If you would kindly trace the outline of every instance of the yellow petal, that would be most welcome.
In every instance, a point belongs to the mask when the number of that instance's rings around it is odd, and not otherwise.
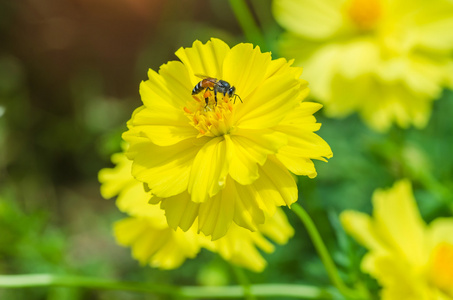
[[[317,172],[311,159],[306,158],[298,156],[284,150],[284,147],[280,152],[276,154],[277,159],[289,170],[293,173],[297,175],[302,175],[310,177],[308,178],[313,178],[317,176]]]
[[[288,171],[275,157],[275,156],[270,155],[266,163],[261,168],[260,179],[256,181],[257,190],[261,193],[262,197],[267,199],[267,201],[273,200],[276,205],[280,206],[285,205],[289,206],[297,201],[298,195],[297,185],[292,175]]]
[[[128,218],[117,222],[114,227],[115,236],[119,244],[132,247],[132,256],[143,264],[149,264],[154,267],[158,267],[162,269],[173,269],[178,267],[188,258],[193,258],[199,252],[200,247],[192,235],[174,231],[168,227],[162,230],[154,227],[152,218]]]
[[[176,111],[172,108],[159,109],[158,107],[152,109],[148,108],[144,108],[135,114],[128,124],[131,129],[123,134],[123,139],[128,140],[130,136],[145,136],[151,140],[155,144],[161,146],[171,146],[183,140],[196,137],[198,132],[194,127],[190,125],[186,116],[182,112]]]
[[[289,224],[288,220],[285,214],[281,208],[277,208],[276,213],[272,216],[267,219],[265,223],[259,226],[259,232],[260,232],[274,241],[279,244],[283,244],[287,243],[290,238],[294,235],[294,231],[293,227]]]
[[[312,132],[307,132],[303,130],[299,130],[294,126],[291,130],[287,128],[285,131],[287,134],[288,139],[288,143],[287,147],[281,149],[301,157],[316,159],[325,160],[323,157],[328,158],[332,157],[332,152],[329,145],[320,137],[316,134]]]
[[[287,129],[292,130],[296,129],[305,132],[313,132],[319,130],[321,123],[316,123],[316,118],[312,115],[322,107],[321,104],[310,102],[302,102],[289,113],[284,118],[277,126],[273,127],[273,129],[280,131],[284,133]]]
[[[193,85],[189,91],[191,92],[193,88],[201,79],[194,75],[198,74],[219,79],[223,79],[223,65],[225,57],[230,49],[226,43],[218,39],[213,38],[205,44],[203,44],[199,41],[194,42],[191,48],[181,48],[175,53],[186,67],[188,69]]]
[[[236,223],[255,232],[258,225],[264,223],[266,215],[272,215],[275,211],[276,208],[273,199],[263,198],[267,196],[262,189],[257,189],[263,187],[257,181],[264,181],[260,179],[249,185],[242,185],[238,183],[235,183],[235,187],[238,199],[238,209],[246,210],[236,212],[235,216],[235,220],[240,221]]]
[[[131,172],[132,162],[127,159],[123,153],[117,153],[112,156],[112,162],[119,166],[115,168],[105,168],[99,171],[98,179],[101,184],[101,195],[106,199],[112,198],[120,193],[123,189],[127,188],[132,185],[136,184],[136,182],[132,176]]]
[[[342,58],[338,60],[338,68],[336,71],[346,78],[356,78],[364,74],[373,72],[379,68],[379,64],[382,63],[381,54],[382,56],[381,50],[374,40],[370,39],[359,39],[353,43],[349,43],[338,47],[337,58]],[[353,64],[349,63],[354,60]]]
[[[373,196],[374,216],[379,233],[386,238],[387,243],[397,251],[404,253],[408,260],[415,264],[422,264],[426,259],[426,254],[424,250],[425,240],[424,235],[426,226],[419,213],[413,196],[410,182],[407,180],[402,180],[394,184],[393,188],[387,191],[379,190],[375,192]]]
[[[437,218],[429,225],[428,238],[428,246],[430,250],[431,261],[430,262],[430,277],[432,282],[435,282],[438,287],[453,296],[453,286],[451,283],[453,279],[453,218]]]
[[[402,128],[407,128],[411,123],[420,128],[424,127],[429,119],[430,109],[430,99],[420,94],[414,94],[404,85],[398,82],[394,84],[387,83],[384,89],[382,83],[378,82],[374,76],[364,76],[359,77],[353,81],[337,76],[333,84],[332,103],[325,107],[326,114],[333,116],[344,116],[350,113],[354,110],[358,110],[364,120],[369,126],[378,131],[387,131],[394,121]],[[362,105],[364,97],[368,97],[367,105]],[[348,85],[355,85],[354,89],[344,89]],[[375,91],[374,93],[369,93],[369,89]]]
[[[190,124],[184,112],[184,107],[189,101],[193,101],[191,94],[192,85],[189,78],[186,68],[179,62],[172,62],[162,66],[158,74],[152,70],[149,70],[149,80],[145,81],[140,84],[140,94],[145,107],[135,111],[131,119],[128,123],[130,130],[127,134],[144,135],[148,136],[156,145],[166,146],[174,144],[184,139],[195,137],[198,133]]]
[[[227,147],[228,156],[230,159],[230,168],[229,172],[232,177],[237,181],[243,184],[249,184],[255,181],[259,177],[257,164],[256,159],[253,155],[249,154],[248,149],[243,147],[241,139],[236,137],[227,135],[225,139]]]
[[[151,194],[146,192],[142,183],[136,180],[131,177],[135,184],[129,187],[122,190],[117,199],[116,204],[119,210],[123,212],[127,213],[132,216],[160,216],[163,223],[166,223],[164,215],[162,210],[156,205],[149,204],[149,200],[153,197]]]
[[[440,51],[451,51],[453,48],[453,36],[451,33],[451,28],[453,28],[453,3],[450,1],[443,1],[428,2],[424,3],[415,10],[415,14],[411,16],[413,19],[414,26],[410,29],[414,30],[408,34],[414,35],[414,39],[417,43],[417,45],[435,52]]]
[[[140,92],[144,105],[149,108],[157,109],[162,107],[162,112],[170,108],[167,106],[171,106],[175,111],[179,111],[180,115],[184,116],[183,111],[182,111],[187,102],[192,100],[191,93],[193,86],[187,69],[180,61],[172,61],[161,66],[158,73],[150,69],[148,73],[149,80],[141,83],[140,88]]]
[[[199,227],[202,232],[207,235],[212,235],[212,239],[215,240],[226,234],[232,220],[237,224],[252,231],[256,231],[259,224],[265,223],[266,215],[270,217],[274,215],[276,210],[276,206],[286,205],[297,200],[297,187],[291,175],[285,169],[281,169],[281,165],[276,159],[272,159],[260,168],[261,177],[251,185],[242,185],[232,180],[228,176],[225,188],[221,193],[207,201],[200,204],[199,219]],[[275,226],[274,230],[279,227],[277,224],[285,224],[280,216],[280,223],[271,222],[269,226]],[[286,232],[291,229],[286,228]],[[267,231],[271,234],[271,230]]]
[[[236,195],[235,209],[233,221],[239,226],[251,231],[257,231],[258,225],[265,223],[265,215],[263,210],[258,205],[257,201],[250,201],[250,198],[247,198],[247,195],[241,188],[237,189],[236,187],[237,183],[233,185]],[[255,196],[255,194],[250,194],[251,196]]]
[[[281,74],[283,75],[273,76],[265,80],[263,84],[259,87],[256,90],[249,98],[245,99],[237,111],[236,115],[238,127],[242,128],[255,129],[268,128],[277,125],[286,115],[299,104],[299,96],[301,92],[301,81],[295,79],[291,76],[287,76],[287,74]]]
[[[428,233],[430,246],[433,247],[442,242],[447,242],[453,245],[453,218],[436,218],[429,226],[429,231]]]
[[[280,124],[282,125],[299,124],[304,124],[317,122],[315,118],[314,120],[313,114],[320,110],[323,106],[322,104],[313,102],[302,102],[293,110],[287,115],[285,117]]]
[[[214,246],[216,250],[224,259],[233,263],[247,268],[253,271],[258,272],[262,271],[266,265],[266,262],[256,247],[259,247],[267,252],[273,252],[273,245],[266,240],[260,233],[252,233],[242,228],[233,225],[228,234],[221,239],[214,242]]]
[[[269,77],[278,75],[283,74],[288,72],[292,74],[293,78],[297,79],[301,76],[303,69],[299,67],[292,67],[294,60],[288,61],[284,58],[277,58],[279,59],[272,60],[269,65],[267,69],[267,74],[266,72],[265,78],[269,78]]]
[[[164,147],[156,146],[145,139],[136,138],[131,140],[131,145],[128,151],[129,158],[134,160],[132,169],[132,173],[134,177],[143,182],[147,183],[153,194],[159,197],[169,197],[180,193],[186,190],[189,182],[189,177],[194,159],[201,146],[194,145],[195,142],[199,142],[199,140],[188,139],[171,146]]]
[[[331,43],[321,47],[317,44],[311,42],[309,43],[304,43],[301,45],[303,50],[295,53],[293,51],[301,48],[296,45],[300,45],[300,42],[293,40],[292,36],[289,36],[282,45],[284,53],[288,53],[287,56],[296,58],[297,64],[304,67],[304,78],[309,81],[313,97],[322,100],[326,105],[331,102],[330,96],[335,92],[332,91],[331,82],[337,75],[337,65],[342,62],[341,51],[341,46],[335,43]],[[332,66],[327,69],[326,66]]]
[[[175,229],[179,227],[184,231],[188,231],[192,226],[199,213],[199,203],[195,203],[190,200],[190,195],[186,192],[162,200],[161,208],[165,210],[165,214],[168,224],[171,228]]]
[[[233,47],[227,54],[223,63],[223,79],[230,83],[232,85],[236,87],[236,92],[242,99],[245,103],[249,101],[248,96],[263,82],[266,71],[271,61],[271,57],[270,53],[261,53],[260,49],[258,46],[254,48],[251,44],[246,44],[242,43]]]
[[[223,191],[200,205],[198,224],[199,231],[203,232],[206,235],[210,235],[213,241],[223,237],[227,232],[232,222],[235,209],[236,209],[235,204],[234,192],[228,185]]]
[[[247,215],[252,216],[254,226],[264,223],[263,213],[268,216],[272,216],[275,212],[277,206],[290,205],[297,200],[297,187],[293,177],[279,161],[275,157],[270,156],[264,165],[259,168],[260,176],[253,184],[247,185],[243,185],[236,183],[236,190],[242,204],[243,210],[244,208],[249,212],[245,216],[246,218],[242,221],[247,221]]]
[[[291,0],[278,0],[273,2],[273,13],[279,23],[285,28],[300,35],[310,38],[317,39],[321,39],[326,38],[334,34],[338,29],[342,22],[341,5],[343,1],[333,0],[324,1],[310,0],[303,1]]]
[[[343,227],[347,233],[353,237],[361,244],[367,248],[375,251],[380,252],[384,251],[385,246],[383,242],[377,234],[372,221],[370,217],[366,214],[354,211],[345,211],[341,213],[340,218]]]
[[[199,150],[194,160],[190,175],[188,185],[188,190],[191,195],[191,200],[195,202],[203,202],[215,195],[224,187],[227,173],[228,171],[228,161],[225,160],[226,154],[226,144],[223,137],[219,137],[212,139]]]
[[[258,178],[258,165],[264,165],[268,155],[276,153],[276,152],[287,143],[285,135],[276,132],[272,130],[259,130],[239,129],[229,136],[225,136],[229,161],[230,159],[230,169],[229,174],[238,182],[243,185],[247,185],[250,184]]]
[[[384,85],[389,85],[396,81],[400,81],[404,83],[409,92],[436,98],[440,95],[441,89],[440,82],[443,82],[447,71],[444,67],[447,63],[449,59],[439,57],[439,60],[432,60],[415,53],[385,61],[379,61],[379,66],[374,68],[378,75]]]
[[[374,256],[366,255],[362,263],[362,269],[378,279],[379,283],[384,287],[381,293],[381,299],[395,300],[400,299],[421,299],[425,300],[434,299],[438,299],[430,296],[430,289],[427,284],[426,279],[401,257],[393,256]]]

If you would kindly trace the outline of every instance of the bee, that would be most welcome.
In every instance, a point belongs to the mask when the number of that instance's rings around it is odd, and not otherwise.
[[[228,93],[229,98],[234,98],[234,104],[237,96],[241,102],[243,102],[239,95],[235,94],[236,88],[228,83],[228,82],[207,76],[199,75],[195,75],[203,79],[194,87],[192,91],[192,95],[196,95],[205,90],[205,92],[209,91],[213,91],[216,104],[217,104],[217,93],[222,93],[225,97]],[[208,105],[209,99],[208,97],[205,97],[206,106]]]

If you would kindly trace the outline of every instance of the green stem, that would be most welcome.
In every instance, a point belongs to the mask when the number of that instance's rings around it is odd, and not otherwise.
[[[319,233],[314,223],[304,208],[295,202],[291,207],[291,208],[305,226],[312,241],[327,271],[329,277],[333,284],[340,292],[342,294],[349,299],[366,299],[367,297],[360,292],[349,288],[344,284],[334,263]]]
[[[0,288],[20,288],[43,287],[79,287],[97,289],[121,290],[173,296],[175,299],[184,298],[215,299],[238,298],[244,298],[246,295],[242,286],[199,287],[193,286],[184,286],[180,287],[168,285],[119,281],[79,276],[62,276],[47,274],[34,274],[32,275],[0,275]],[[297,284],[260,284],[256,285],[250,285],[250,294],[259,297],[282,297],[293,298],[316,299],[333,299],[335,292],[330,290],[312,286]]]
[[[0,288],[16,288],[56,286],[63,287],[79,287],[103,289],[116,290],[126,290],[140,292],[150,292],[158,294],[178,295],[179,291],[173,287],[160,284],[150,284],[130,282],[124,282],[97,278],[77,276],[63,276],[48,274],[34,274],[30,275],[0,275]]]
[[[238,281],[242,286],[244,290],[245,299],[250,300],[254,300],[256,299],[252,293],[251,292],[251,285],[249,280],[243,269],[239,267],[232,265],[231,265]]]
[[[247,4],[244,0],[230,0],[230,5],[242,29],[247,40],[251,42],[256,45],[260,45],[265,51],[267,48],[265,40],[258,26],[255,22],[254,18]]]

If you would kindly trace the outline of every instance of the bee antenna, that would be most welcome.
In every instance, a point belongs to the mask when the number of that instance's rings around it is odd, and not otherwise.
[[[234,96],[234,103],[235,105],[236,97],[240,99],[241,103],[243,103],[243,102],[240,96],[236,94],[234,94],[235,98]]]

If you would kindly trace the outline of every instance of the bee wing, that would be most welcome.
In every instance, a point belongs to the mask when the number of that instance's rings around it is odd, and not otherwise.
[[[202,79],[205,79],[210,78],[212,77],[201,74],[193,74],[196,76]]]
[[[213,83],[217,83],[217,79],[212,77],[200,74],[193,74],[196,76],[202,79],[209,81]]]

